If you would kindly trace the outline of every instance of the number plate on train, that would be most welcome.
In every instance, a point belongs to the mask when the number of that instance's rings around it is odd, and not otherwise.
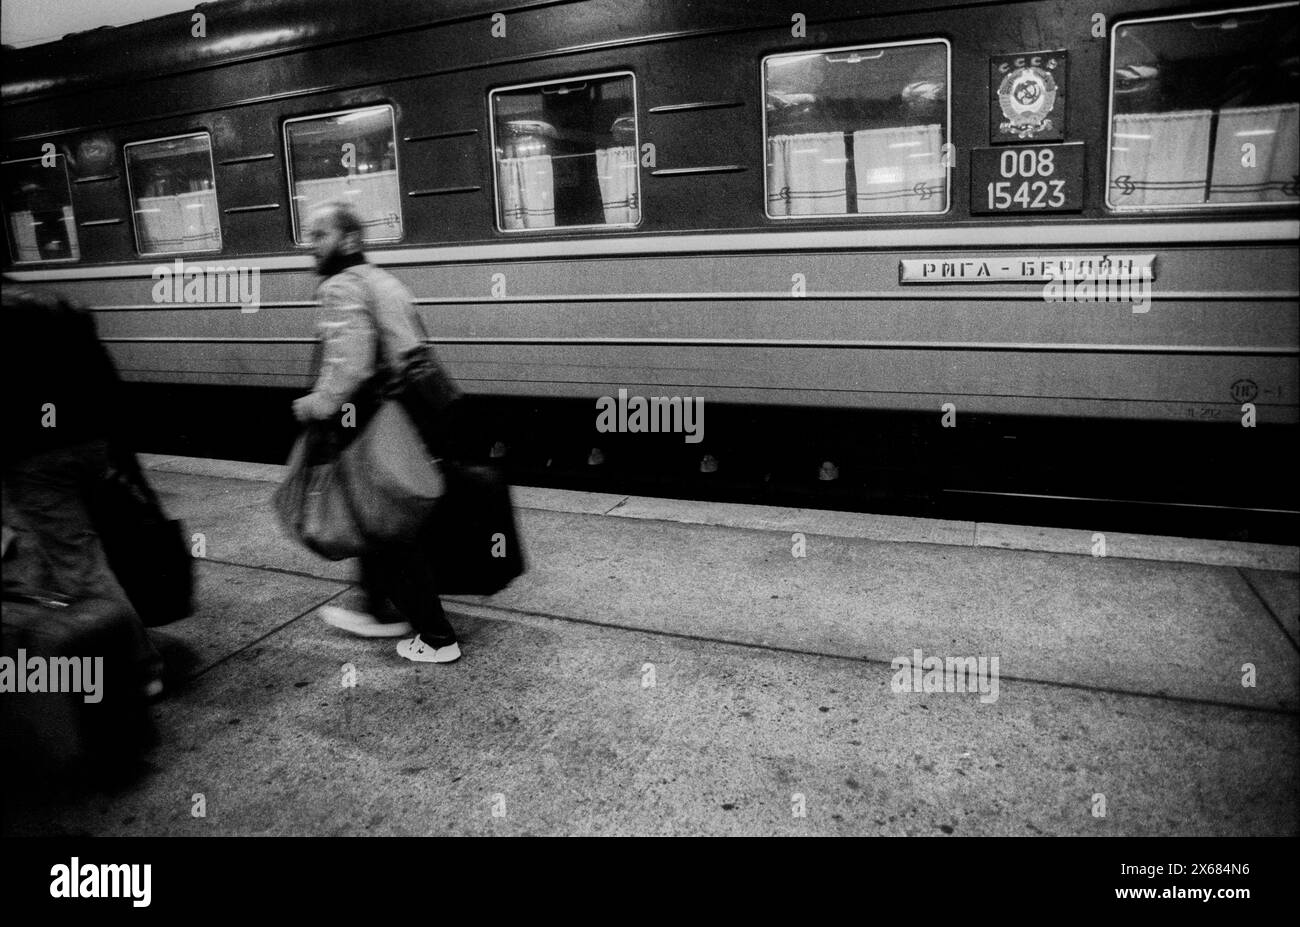
[[[1084,143],[1064,145],[1011,147],[974,149],[971,153],[972,180],[971,195],[971,213],[978,214],[1071,212],[1083,209],[1084,161]]]

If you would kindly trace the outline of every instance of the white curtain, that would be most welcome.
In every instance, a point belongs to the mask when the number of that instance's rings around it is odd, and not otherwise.
[[[1300,196],[1297,186],[1297,176],[1300,172],[1300,103],[1257,107],[1224,109],[1220,112],[1216,137],[1210,203],[1244,203],[1294,201]]]
[[[596,150],[597,169],[604,215],[606,225],[634,224],[639,220],[640,210],[637,198],[637,158],[635,149],[629,145]]]
[[[342,199],[353,204],[365,227],[363,239],[367,241],[400,238],[402,234],[400,196],[396,170],[351,175],[344,177],[299,181],[295,183],[295,196],[300,225],[300,234],[305,235],[304,220],[317,205],[335,199]]]
[[[942,132],[939,124],[859,130],[854,135],[854,165],[857,188],[857,212],[864,213],[942,212],[946,207],[946,169],[942,163]]]
[[[1204,202],[1212,111],[1198,110],[1153,114],[1115,115],[1111,155],[1109,199],[1116,206],[1188,205]]]
[[[22,262],[33,262],[42,260],[35,232],[35,219],[31,211],[15,211],[10,214],[10,226],[17,253],[16,260]]]
[[[847,213],[846,152],[843,133],[809,133],[803,134],[774,136],[768,139],[767,192],[769,215],[788,216]]]
[[[534,155],[517,158],[498,158],[498,183],[503,225],[504,229],[547,228],[556,226],[553,161],[549,155]]]
[[[69,256],[73,259],[80,259],[79,242],[77,235],[75,217],[71,207],[67,206],[62,209],[66,236],[69,243],[71,252]]]
[[[215,250],[220,248],[220,227],[215,190],[203,190],[171,196],[142,197],[137,200],[136,209],[141,251],[147,253]]]

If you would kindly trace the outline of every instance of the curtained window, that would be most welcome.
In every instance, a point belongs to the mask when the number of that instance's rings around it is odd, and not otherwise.
[[[1207,110],[1158,114],[1119,115],[1115,117],[1112,135],[1110,201],[1121,206],[1191,205],[1205,202],[1210,132],[1212,113]]]
[[[790,216],[824,214],[846,214],[847,210],[846,166],[847,162],[845,138],[841,132],[782,135],[769,138],[767,167],[768,213],[774,216]]]
[[[942,126],[931,124],[854,132],[855,170],[857,185],[857,212],[864,213],[943,212],[946,208],[946,169],[942,162]]]
[[[203,133],[124,145],[124,151],[138,250],[141,255],[217,251],[223,247],[209,134]]]
[[[1296,202],[1297,182],[1300,178],[1300,104],[1290,103],[1270,106],[1224,109],[1219,115],[1209,201],[1215,203]]]
[[[634,77],[621,73],[493,90],[489,96],[492,115],[498,225],[504,231],[566,227],[628,227],[637,225],[641,218],[638,145]]]
[[[80,253],[66,164],[63,155],[59,154],[50,163],[40,157],[3,163],[3,204],[9,231],[12,257],[15,263],[68,260],[79,260]]]
[[[1250,204],[1261,205],[1300,203],[1300,76],[1294,67],[1300,3],[1293,2],[1268,6],[1131,21],[1118,24],[1114,30],[1111,82],[1112,115],[1106,201],[1113,210],[1171,209]]]
[[[315,207],[332,200],[345,200],[355,208],[362,222],[364,242],[396,241],[402,238],[403,227],[393,108],[386,105],[319,116],[287,120],[284,127],[292,200],[292,214],[297,243],[309,243],[306,220]]]
[[[771,218],[803,216],[890,215],[946,212],[949,199],[949,171],[942,155],[948,132],[949,47],[945,41],[933,40],[769,56],[763,62],[766,138],[766,211]]]

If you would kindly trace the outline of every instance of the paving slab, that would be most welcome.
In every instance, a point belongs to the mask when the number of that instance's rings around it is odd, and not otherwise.
[[[284,539],[268,508],[273,482],[173,471],[152,474],[170,511],[204,534],[209,560],[199,563],[199,612],[153,635],[189,657],[156,713],[161,736],[146,776],[116,795],[64,796],[56,806],[6,806],[6,828],[16,834],[436,834],[1297,835],[1300,831],[1300,677],[1292,616],[1299,600],[1294,573],[950,544],[897,542],[806,533],[799,549],[786,511],[760,529],[648,517],[584,515],[610,500],[540,499],[552,508],[520,508],[530,571],[496,597],[453,600],[448,608],[467,656],[452,666],[413,664],[396,656],[393,641],[361,641],[324,626],[314,611],[321,602],[349,600],[351,566],[318,559]],[[998,693],[897,691],[890,661],[918,650],[928,657],[999,657]],[[1242,687],[1244,663],[1254,664],[1256,686]]]
[[[1231,542],[1064,528],[1038,527],[979,523],[975,542],[978,546],[1126,559],[1158,560],[1214,566],[1247,567],[1293,573],[1300,569],[1300,549],[1290,546],[1235,541]]]
[[[174,666],[169,666],[169,675],[181,681],[204,672],[224,659],[274,632],[304,613],[338,597],[349,588],[349,583],[317,579],[200,560],[196,562],[194,603],[196,608],[190,617],[147,632],[169,664],[174,664],[174,654],[183,654],[183,665],[179,673]]]
[[[1293,718],[1270,713],[1012,682],[994,705],[962,694],[896,694],[876,667],[858,661],[796,654],[524,616],[496,619],[459,614],[467,657],[450,666],[414,665],[395,656],[391,642],[357,641],[304,616],[230,657],[157,710],[162,736],[147,777],[118,795],[78,798],[16,824],[17,833],[108,835],[345,835],[706,834],[729,835],[1296,835],[1298,740]],[[355,670],[355,688],[341,685],[347,664]]]
[[[998,658],[1001,675],[1105,689],[1289,710],[1300,706],[1300,654],[1237,570],[1177,563],[809,535],[793,540],[787,526],[768,531],[645,519],[523,509],[518,513],[530,571],[491,601],[505,608],[598,623],[872,660],[882,664],[910,655]],[[288,541],[270,514],[271,484],[159,472],[157,481],[190,531],[205,532],[208,557],[253,567],[268,567],[350,582],[356,569],[348,561],[330,563]],[[1255,686],[1241,685],[1246,663],[1255,666]]]
[[[973,543],[975,524],[970,522],[756,505],[635,497],[628,497],[627,501],[607,513],[613,517],[647,519],[778,532],[788,534],[809,532],[828,536],[968,546]]]
[[[1290,710],[1300,705],[1300,661],[1294,648],[1235,570],[1181,564],[808,536],[800,558],[787,534],[679,524],[528,511],[522,521],[531,570],[492,600],[496,605],[522,611],[677,634],[873,660],[885,665],[916,650],[939,657],[998,656],[1001,675],[1105,689]],[[1242,687],[1243,663],[1256,666],[1256,686]]]
[[[1269,610],[1285,630],[1293,642],[1300,646],[1300,574],[1247,569],[1242,571],[1243,576],[1265,603]]]
[[[205,476],[174,472],[152,471],[149,477],[167,514],[182,521],[193,546],[201,535],[203,558],[255,567],[266,567],[351,582],[356,572],[354,560],[329,561],[304,548],[285,534],[278,524],[271,503],[275,483]]]

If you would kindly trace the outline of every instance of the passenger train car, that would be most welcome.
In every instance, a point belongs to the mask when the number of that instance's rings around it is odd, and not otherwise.
[[[585,399],[627,391],[774,407],[969,413],[1099,419],[1238,422],[1248,404],[1261,424],[1297,422],[1300,68],[1296,2],[832,0],[814,3],[594,0],[390,0],[229,0],[126,27],[100,29],[4,55],[3,203],[9,277],[55,288],[91,306],[126,379],[142,383],[305,388],[311,381],[314,277],[303,222],[313,204],[346,196],[364,216],[368,254],[411,287],[440,356],[473,395]]]

